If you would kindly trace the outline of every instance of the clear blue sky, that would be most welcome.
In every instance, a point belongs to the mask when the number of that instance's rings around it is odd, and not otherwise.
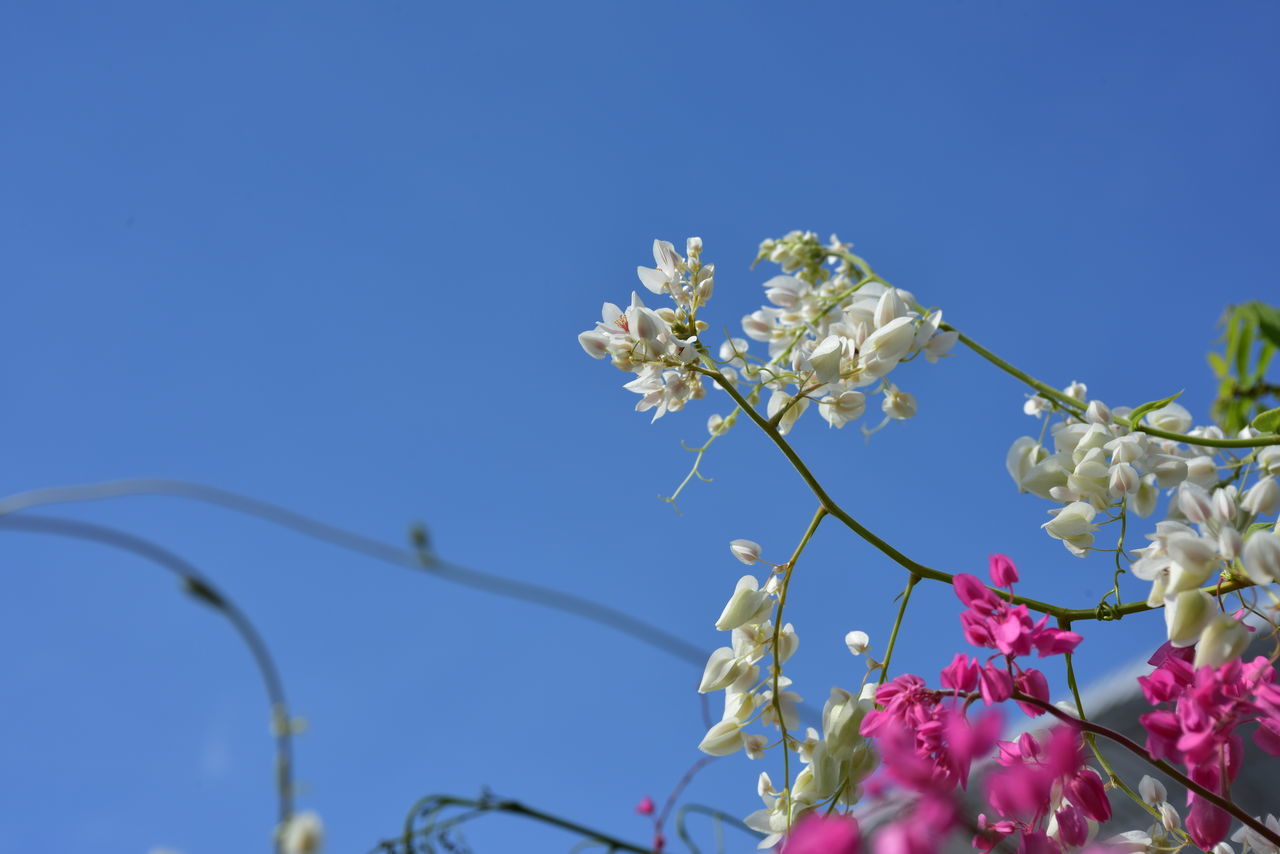
[[[625,302],[653,239],[700,235],[719,272],[711,314],[729,328],[760,303],[765,270],[747,270],[758,240],[799,227],[841,234],[887,276],[1004,356],[1060,386],[1078,378],[1113,406],[1187,390],[1186,404],[1203,419],[1212,389],[1203,357],[1225,303],[1274,297],[1280,11],[1273,3],[398,3],[11,3],[0,18],[0,295],[3,300],[4,492],[137,475],[189,478],[249,493],[399,544],[411,520],[427,522],[443,555],[465,564],[572,590],[629,609],[710,650],[721,643],[711,625],[740,571],[724,545],[745,536],[784,557],[813,509],[802,485],[759,435],[744,427],[716,446],[678,515],[655,498],[681,480],[712,404],[649,425],[615,371],[584,356],[575,339],[606,301]],[[363,851],[397,830],[411,801],[427,792],[499,792],[643,841],[647,829],[630,808],[645,793],[661,798],[694,758],[701,730],[692,668],[589,624],[367,561],[221,510],[159,498],[129,498],[50,511],[128,529],[178,552],[215,578],[261,628],[311,729],[297,744],[303,806],[324,814],[333,852]],[[267,849],[273,814],[265,715],[255,671],[227,627],[140,560],[71,541],[3,531],[0,852],[177,849],[190,854]],[[924,563],[979,572],[992,550],[1015,556],[1030,595],[1096,602],[1106,567],[1074,559],[1040,532],[1044,503],[1015,493],[1002,467],[1008,444],[1031,428],[1018,387],[965,353],[936,366],[908,365],[900,382],[920,399],[920,416],[871,440],[806,417],[793,436],[853,514]],[[883,642],[902,572],[835,528],[820,532],[794,584],[791,613],[803,641],[793,669],[801,694],[820,703],[833,679],[860,678],[840,639],[855,627]],[[954,598],[930,587],[911,614],[899,664],[935,673],[959,637]],[[690,798],[742,814],[755,808],[755,766],[739,756],[716,763],[690,789]],[[1158,617],[1110,626],[1080,649],[1091,676],[1160,639]],[[566,837],[496,817],[470,830],[476,851],[565,850]]]

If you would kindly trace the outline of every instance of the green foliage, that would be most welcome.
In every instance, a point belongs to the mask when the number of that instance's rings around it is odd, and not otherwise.
[[[1222,318],[1223,334],[1220,340],[1222,351],[1208,353],[1208,361],[1218,381],[1218,394],[1212,406],[1212,416],[1229,436],[1248,425],[1265,432],[1276,432],[1280,424],[1280,409],[1274,409],[1274,401],[1280,401],[1280,384],[1266,381],[1266,372],[1280,345],[1280,308],[1256,301],[1227,308]]]

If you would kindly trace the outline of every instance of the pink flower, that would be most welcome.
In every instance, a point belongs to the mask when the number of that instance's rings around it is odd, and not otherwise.
[[[812,811],[799,820],[779,848],[779,854],[858,854],[860,847],[860,830],[857,821],[850,816],[840,815],[824,816]]]
[[[1010,558],[1004,555],[996,554],[989,556],[989,574],[995,586],[1011,588],[1013,584],[1019,581],[1019,575],[1013,562]]]
[[[635,812],[642,815],[652,815],[655,810],[655,805],[652,799],[646,795],[642,799],[635,807]]]

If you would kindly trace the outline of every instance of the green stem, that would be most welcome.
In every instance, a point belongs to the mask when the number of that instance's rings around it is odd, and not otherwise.
[[[1157,809],[1148,804],[1125,783],[1116,773],[1097,745],[1095,732],[1085,732],[1084,736],[1097,761],[1107,776],[1110,783],[1121,790],[1142,808],[1158,820],[1162,817]],[[1073,654],[1069,652],[1064,654],[1067,680],[1080,721],[1088,720],[1083,704],[1073,663]],[[1069,631],[1072,623],[1068,620],[1058,619],[1059,628]]]
[[[1187,444],[1223,448],[1250,448],[1280,444],[1280,435],[1261,436],[1253,439],[1216,439],[1204,437],[1198,437],[1166,431],[1143,424],[1139,424],[1131,429],[1157,437],[1173,440]]]
[[[790,558],[785,565],[775,617],[772,644],[774,663],[772,675],[772,704],[781,734],[781,742],[783,750],[785,788],[788,806],[788,819],[787,832],[791,830],[791,780],[789,770],[789,759],[790,749],[780,693],[780,682],[782,663],[778,656],[779,643],[790,580],[796,563],[810,540],[827,514],[825,507],[819,505],[801,539]]]
[[[1081,402],[1038,380],[999,357],[951,325],[943,323],[940,328],[945,331],[954,331],[958,333],[958,341],[997,367],[1031,387],[1044,396],[1060,404],[1076,414],[1083,413],[1085,406]]]
[[[901,602],[888,641],[884,659],[881,665],[881,672],[877,684],[882,685],[888,680],[889,667],[895,647],[896,642],[913,589],[920,580],[920,576],[912,573],[901,595]]]
[[[693,365],[692,369],[714,380],[774,443],[793,466],[828,513],[895,562],[910,572],[923,578],[950,584],[954,582],[954,575],[919,563],[909,558],[854,519],[831,498],[807,466],[778,430],[756,411],[717,369]],[[1131,614],[1154,609],[1145,601],[1121,604],[1104,610],[1097,607],[1076,609],[1057,606],[996,588],[987,588],[1010,603],[1026,605],[1031,610],[1076,622],[1097,619],[1114,619]],[[1246,579],[1233,579],[1223,584],[1203,588],[1207,593],[1226,592],[1253,586],[1253,582]]]

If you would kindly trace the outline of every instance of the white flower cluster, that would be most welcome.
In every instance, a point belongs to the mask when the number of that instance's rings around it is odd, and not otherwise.
[[[779,264],[785,272],[765,282],[765,295],[771,304],[742,319],[746,337],[769,344],[767,361],[749,354],[747,338],[731,338],[720,347],[716,363],[729,383],[747,382],[770,391],[767,412],[785,435],[812,402],[830,426],[838,428],[861,417],[866,407],[865,388],[882,393],[883,420],[911,418],[917,411],[916,399],[886,379],[894,367],[923,353],[930,363],[947,354],[959,339],[956,331],[942,331],[942,312],[924,313],[909,292],[888,286],[833,235],[829,245],[822,245],[812,232],[793,232],[782,238],[763,242],[760,256]],[[671,297],[675,307],[649,309],[635,292],[626,311],[608,302],[596,327],[579,335],[579,343],[593,358],[609,358],[615,366],[638,375],[623,387],[642,396],[636,410],[655,410],[654,420],[704,395],[703,380],[693,365],[709,352],[699,353],[698,333],[708,325],[696,317],[714,290],[714,266],[701,263],[702,240],[690,237],[685,258],[669,242],[654,240],[655,268],[637,267],[638,278],[647,290]],[[716,433],[724,422],[717,419],[710,428]]]
[[[652,248],[657,268],[637,267],[641,283],[653,293],[670,295],[676,308],[649,309],[634,291],[630,305],[625,311],[610,302],[603,305],[602,319],[594,329],[579,334],[579,342],[587,353],[597,359],[608,357],[617,368],[638,374],[635,379],[625,384],[625,388],[643,396],[635,408],[639,411],[655,410],[653,421],[668,412],[681,410],[689,400],[703,397],[705,392],[701,379],[689,366],[698,359],[696,333],[706,325],[696,320],[696,311],[709,300],[714,288],[714,265],[701,263],[702,241],[694,236],[686,242],[687,258],[681,256],[670,242],[655,240]]]
[[[861,798],[861,784],[878,765],[878,756],[858,731],[863,717],[872,706],[871,697],[861,698],[835,687],[823,709],[821,734],[811,726],[802,740],[791,735],[798,730],[797,705],[801,698],[787,689],[792,683],[779,670],[798,648],[798,638],[790,622],[776,632],[772,618],[780,585],[780,575],[772,574],[762,589],[756,576],[746,575],[739,580],[715,627],[731,633],[732,646],[718,648],[709,657],[698,691],[725,691],[723,719],[711,727],[698,747],[708,755],[725,756],[743,749],[750,759],[761,758],[771,738],[745,730],[754,722],[778,728],[780,715],[787,734],[784,749],[798,753],[804,765],[791,784],[778,791],[767,773],[761,772],[757,788],[765,807],[745,818],[746,825],[767,835],[759,846],[766,849],[777,843],[801,814],[822,804],[851,806]],[[729,546],[736,558],[750,564],[759,560],[760,547],[749,540],[736,540]],[[769,670],[762,676],[760,662],[768,655],[773,656]],[[864,633],[849,633],[859,644],[866,649]],[[778,697],[774,698],[775,668]]]
[[[916,399],[889,382],[886,376],[899,364],[923,352],[930,363],[947,354],[959,338],[955,331],[941,331],[941,311],[922,316],[911,293],[891,287],[876,277],[833,234],[829,246],[822,246],[812,232],[792,232],[781,239],[764,241],[760,256],[780,265],[786,274],[773,277],[763,284],[770,304],[742,318],[745,336],[767,344],[770,360],[762,365],[746,354],[747,341],[733,337],[720,348],[719,358],[745,379],[763,383],[772,393],[767,405],[769,417],[785,412],[778,425],[780,432],[787,433],[812,400],[817,401],[820,414],[833,427],[840,428],[863,415],[867,401],[861,389],[874,385],[883,395],[881,407],[887,419],[907,419],[916,414]],[[829,257],[836,268],[823,266]]]
[[[1242,458],[1209,447],[1153,436],[1130,428],[1130,409],[1111,409],[1094,399],[1079,417],[1068,412],[1050,430],[1053,452],[1031,436],[1018,439],[1007,454],[1006,467],[1020,490],[1064,504],[1042,528],[1079,557],[1094,545],[1098,513],[1109,513],[1115,520],[1130,509],[1144,518],[1154,513],[1162,490],[1173,494],[1165,517],[1147,537],[1153,544],[1139,551],[1130,571],[1138,578],[1152,582],[1149,605],[1164,606],[1169,640],[1177,647],[1197,644],[1197,665],[1222,663],[1241,654],[1249,633],[1239,621],[1225,614],[1199,588],[1238,560],[1251,581],[1263,585],[1280,578],[1280,535],[1259,528],[1259,520],[1280,511],[1280,446],[1266,446]],[[1149,427],[1194,438],[1224,439],[1217,426],[1193,427],[1190,412],[1174,402],[1145,413],[1143,420]],[[1088,389],[1075,382],[1064,393],[1084,406]],[[1023,410],[1037,416],[1052,404],[1034,396]],[[1257,434],[1247,427],[1240,436],[1249,439]],[[1245,488],[1251,474],[1258,480]]]

